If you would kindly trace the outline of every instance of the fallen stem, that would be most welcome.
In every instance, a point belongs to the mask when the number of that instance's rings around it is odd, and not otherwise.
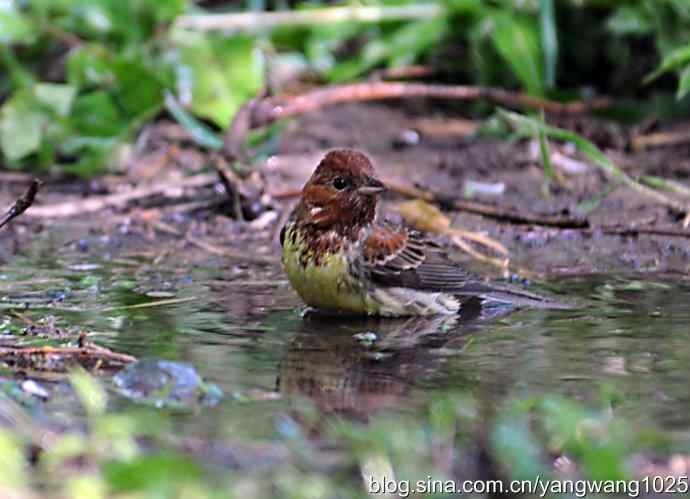
[[[475,86],[461,86],[434,84],[371,81],[351,84],[324,87],[305,93],[292,96],[259,98],[250,100],[242,106],[233,119],[225,138],[224,152],[231,159],[242,159],[246,157],[244,146],[248,130],[268,125],[280,119],[301,115],[326,107],[341,103],[406,98],[432,98],[458,100],[470,100],[487,99],[502,105],[519,108],[540,109],[553,114],[578,114],[609,107],[612,101],[607,98],[561,103],[499,88]]]
[[[454,209],[483,216],[517,225],[535,225],[566,228],[585,228],[589,226],[587,219],[564,216],[548,216],[520,213],[509,207],[501,207],[478,202],[451,198],[429,191],[389,181],[385,181],[386,185],[390,191],[409,197],[420,199]]]
[[[4,226],[12,220],[25,212],[32,205],[39,190],[42,185],[41,181],[37,179],[33,179],[28,189],[12,206],[0,220],[0,228]]]
[[[28,216],[39,218],[64,218],[87,213],[93,213],[109,208],[121,208],[134,201],[176,190],[187,188],[196,188],[214,184],[217,180],[217,175],[199,174],[170,182],[135,188],[125,192],[99,196],[94,196],[78,201],[70,201],[37,207],[31,210]]]
[[[46,371],[66,371],[69,364],[77,363],[85,367],[114,369],[138,360],[133,356],[114,352],[108,349],[94,345],[85,345],[77,347],[54,347],[50,346],[38,347],[0,347],[0,361],[12,367],[23,369],[29,368]],[[62,360],[61,364],[55,361]]]
[[[548,136],[556,139],[572,142],[596,165],[611,177],[620,181],[630,188],[660,203],[664,204],[684,213],[690,211],[689,205],[671,198],[656,190],[647,187],[631,177],[618,167],[600,150],[590,141],[570,131],[546,125],[526,116],[504,110],[499,110],[500,115],[516,128],[526,129],[531,132],[535,130],[541,130]]]
[[[198,15],[183,15],[178,17],[175,22],[175,26],[181,28],[206,31],[214,30],[233,31],[248,31],[253,32],[285,26],[293,27],[332,24],[346,22],[377,23],[383,21],[389,21],[411,19],[434,18],[442,14],[444,10],[442,6],[437,3],[400,6],[366,6],[358,5],[302,10],[271,12],[250,12]]]

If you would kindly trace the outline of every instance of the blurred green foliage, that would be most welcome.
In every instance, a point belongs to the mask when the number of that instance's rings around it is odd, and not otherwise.
[[[495,479],[533,481],[538,474],[544,480],[560,477],[552,464],[553,456],[564,455],[577,466],[579,478],[589,480],[630,480],[636,478],[634,463],[657,452],[682,451],[688,443],[653,431],[640,431],[625,410],[613,407],[623,399],[611,387],[602,387],[600,399],[587,405],[557,396],[520,397],[492,410],[468,394],[450,393],[430,397],[416,412],[402,411],[374,415],[366,422],[330,417],[325,428],[323,418],[307,400],[294,405],[294,411],[276,418],[276,436],[271,445],[284,450],[278,458],[255,459],[248,469],[210,464],[220,451],[206,455],[199,445],[181,441],[165,411],[136,410],[109,403],[105,386],[82,370],[71,374],[70,381],[86,414],[84,420],[56,431],[31,418],[5,395],[0,395],[0,411],[12,418],[15,428],[0,430],[0,492],[3,497],[35,497],[32,493],[39,490],[41,497],[99,498],[112,497],[150,498],[167,497],[221,498],[244,497],[276,497],[299,498],[337,497],[368,497],[365,489],[370,478],[415,482],[450,479],[439,449],[451,449],[459,480],[478,476],[467,471],[486,467],[487,458],[491,463]],[[236,442],[220,441],[215,444],[242,447],[243,436],[238,434]],[[317,436],[308,436],[311,425],[325,429]],[[30,464],[27,457],[33,444],[35,456]],[[487,419],[487,411],[497,414]]]
[[[224,129],[241,104],[265,87],[274,64],[299,61],[327,82],[342,82],[360,78],[377,67],[399,67],[422,61],[432,63],[450,81],[524,88],[529,94],[559,96],[590,86],[604,92],[628,91],[632,96],[644,89],[643,76],[649,84],[669,72],[678,76],[677,98],[690,92],[690,4],[684,0],[528,0],[446,0],[440,1],[376,0],[342,3],[353,8],[380,6],[380,16],[374,21],[323,22],[333,5],[318,0],[293,6],[295,12],[313,11],[313,23],[287,23],[255,29],[248,25],[243,31],[202,31],[175,27],[177,16],[205,13],[190,0],[5,0],[0,3],[0,157],[4,168],[47,169],[56,165],[66,171],[88,176],[118,165],[137,131],[164,109],[184,125],[201,147],[220,148],[220,139],[198,118]],[[264,1],[229,3],[225,9],[252,10],[259,16],[267,6]],[[385,9],[424,7],[426,14],[402,19]]]
[[[254,95],[263,85],[262,61],[254,47],[254,38],[174,31],[170,28],[174,19],[188,7],[186,0],[99,0],[32,0],[18,8],[18,1],[0,4],[0,31],[4,39],[0,54],[0,64],[8,77],[0,81],[0,92],[4,97],[0,114],[0,140],[5,166],[12,168],[36,167],[47,168],[58,162],[66,171],[81,174],[96,174],[114,158],[116,150],[132,139],[134,133],[166,107],[165,94],[188,95],[187,108],[194,114],[224,127],[244,100]]]

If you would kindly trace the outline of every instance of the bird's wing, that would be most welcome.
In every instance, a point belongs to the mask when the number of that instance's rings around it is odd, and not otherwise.
[[[423,233],[384,226],[378,226],[371,229],[363,241],[361,250],[355,259],[354,268],[361,272],[365,278],[376,285],[387,287],[404,287],[423,291],[451,293],[457,295],[480,296],[494,301],[510,303],[519,306],[529,306],[543,308],[574,308],[571,304],[557,302],[514,286],[485,282],[448,258],[440,246],[424,237]]]
[[[419,232],[385,226],[378,226],[371,229],[362,242],[361,251],[357,257],[356,268],[360,269],[369,280],[378,285],[389,287],[406,287],[420,290],[449,292],[467,294],[477,294],[489,292],[494,288],[483,283],[475,276],[447,258],[440,246],[429,240]]]

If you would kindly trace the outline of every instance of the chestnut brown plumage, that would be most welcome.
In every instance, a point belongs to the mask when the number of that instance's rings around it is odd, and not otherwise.
[[[426,315],[442,313],[459,313],[465,296],[480,296],[489,300],[549,308],[563,308],[567,306],[514,287],[488,283],[470,273],[447,257],[442,248],[417,231],[391,225],[378,220],[376,210],[379,194],[385,190],[384,184],[377,178],[371,161],[360,151],[342,149],[329,152],[322,160],[304,187],[300,201],[281,233],[283,249],[283,262],[291,284],[308,305],[325,310],[384,316]]]

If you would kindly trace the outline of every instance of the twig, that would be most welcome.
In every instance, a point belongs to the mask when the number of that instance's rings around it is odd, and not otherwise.
[[[631,227],[609,226],[603,225],[605,226],[597,226],[586,230],[587,233],[594,233],[598,231],[606,234],[626,236],[653,235],[671,237],[690,238],[690,230],[683,230],[670,227]]]
[[[634,151],[639,151],[649,147],[669,146],[687,143],[690,142],[690,129],[684,130],[660,132],[643,135],[636,135],[631,138],[631,146]]]
[[[255,105],[252,122],[252,127],[264,126],[278,119],[304,114],[328,106],[341,103],[363,101],[418,97],[460,100],[470,100],[487,99],[503,105],[520,108],[542,109],[546,112],[556,114],[577,114],[609,107],[612,101],[607,98],[561,103],[499,88],[475,86],[459,86],[435,84],[388,82],[365,82],[320,88],[304,94],[279,98],[265,98]]]
[[[351,102],[406,98],[431,98],[461,100],[471,100],[486,99],[509,107],[539,109],[552,114],[578,114],[609,107],[612,101],[607,98],[561,103],[499,88],[472,86],[460,86],[432,84],[371,81],[361,83],[324,87],[299,95],[280,97],[269,97],[253,99],[244,104],[236,114],[224,139],[224,151],[227,158],[241,160],[246,159],[246,152],[244,148],[247,132],[251,129],[268,125],[280,119],[297,116],[336,104]]]
[[[173,190],[187,188],[196,188],[214,184],[217,180],[216,175],[204,174],[199,174],[179,180],[165,183],[160,183],[150,186],[135,188],[127,192],[98,196],[94,196],[78,201],[71,201],[49,205],[45,205],[32,209],[28,216],[40,218],[64,218],[82,214],[96,212],[111,207],[122,207],[133,201],[161,194]]]
[[[371,72],[370,79],[375,81],[386,80],[396,80],[418,78],[432,75],[434,72],[434,68],[430,66],[418,65],[411,65],[409,66],[384,68]]]
[[[502,221],[520,225],[534,225],[567,228],[585,228],[589,226],[589,222],[585,219],[559,216],[544,216],[520,213],[510,208],[504,208],[477,202],[451,198],[429,191],[407,186],[390,181],[384,181],[389,190],[402,195],[427,201],[445,206],[449,208],[476,214]]]
[[[244,217],[242,212],[241,199],[241,195],[239,191],[239,187],[241,183],[241,179],[229,168],[220,154],[214,154],[211,160],[213,166],[218,174],[219,178],[225,189],[226,193],[233,208],[234,216],[235,220],[244,221]]]
[[[34,202],[36,194],[42,185],[41,181],[37,179],[33,179],[27,191],[20,197],[0,220],[0,228],[2,227],[26,211]]]
[[[50,346],[40,347],[0,347],[0,361],[12,367],[26,369],[26,368],[47,371],[66,371],[69,364],[77,363],[85,367],[110,369],[117,368],[137,360],[135,357],[125,354],[117,353],[105,348],[94,345],[86,345],[79,347],[54,347]]]
[[[317,24],[332,24],[350,21],[374,23],[386,20],[400,20],[409,19],[432,18],[439,16],[443,11],[442,5],[432,3],[402,6],[390,6],[386,7],[353,5],[349,6],[274,12],[250,12],[202,15],[187,15],[179,16],[175,23],[176,27],[198,30],[225,30],[248,31],[252,32],[284,26],[311,26]]]

